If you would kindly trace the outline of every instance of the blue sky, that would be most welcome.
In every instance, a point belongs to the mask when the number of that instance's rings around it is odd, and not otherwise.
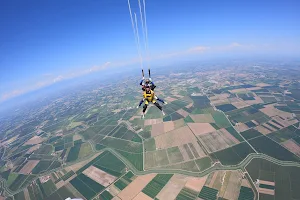
[[[45,86],[54,82],[83,75],[107,67],[120,66],[124,67],[138,63],[138,57],[135,44],[126,0],[50,0],[27,0],[1,0],[0,5],[0,65],[1,69],[0,78],[0,103],[13,97]],[[146,0],[149,47],[151,59],[168,58],[199,54],[203,57],[207,55],[232,54],[239,52],[250,54],[256,52],[272,54],[300,55],[300,2],[295,0],[256,0],[248,1],[232,0],[222,1],[212,0],[208,1],[196,0],[179,1],[175,0]],[[138,12],[137,0],[131,0],[133,11]]]

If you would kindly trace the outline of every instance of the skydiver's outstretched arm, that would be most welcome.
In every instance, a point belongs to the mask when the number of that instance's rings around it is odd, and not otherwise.
[[[167,104],[167,102],[162,99],[161,99],[155,95],[155,99],[165,104]]]
[[[140,85],[142,85],[144,80],[143,78],[140,82]]]
[[[143,98],[140,102],[138,106],[136,107],[139,108],[141,106],[145,99]]]

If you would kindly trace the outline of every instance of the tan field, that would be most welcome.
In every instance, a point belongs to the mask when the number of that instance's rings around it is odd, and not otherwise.
[[[157,118],[159,119],[146,119],[144,122],[144,126],[153,125],[154,124],[158,124],[163,122],[163,119],[161,118]]]
[[[173,121],[174,123],[175,129],[179,128],[185,125],[185,123],[184,119],[180,119]]]
[[[187,152],[186,151],[183,145],[178,147],[180,148],[179,149],[183,157],[184,161],[186,161],[190,160],[190,159]]]
[[[96,154],[90,158],[84,161],[79,162],[73,165],[67,167],[66,170],[69,171],[73,170],[75,172],[77,171],[82,167],[91,161],[103,152],[100,152]]]
[[[173,175],[169,181],[162,190],[158,193],[157,198],[159,199],[168,200],[172,200],[176,198],[176,197],[179,193],[186,183],[188,179],[187,177],[183,175],[182,175],[177,174]]]
[[[242,181],[242,177],[240,172],[236,171],[231,171],[229,180],[228,180],[227,184],[225,183],[223,183],[221,190],[225,191],[224,195],[222,197],[226,199],[238,199],[239,192],[240,190],[240,186]],[[222,187],[226,184],[226,188]]]
[[[74,141],[82,139],[82,136],[78,134],[75,134],[73,137],[73,139]]]
[[[155,137],[164,133],[164,124],[162,123],[158,123],[160,124],[156,124],[152,125],[151,133],[151,137]]]
[[[271,131],[261,126],[257,126],[255,129],[261,133],[265,135],[269,134],[270,132],[271,134]]]
[[[193,132],[194,134],[198,136],[201,135],[211,132],[215,131],[215,128],[213,127],[208,123],[187,123],[187,124]]]
[[[300,156],[300,146],[297,144],[291,139],[288,140],[280,144],[284,145],[288,150],[289,150],[294,153],[298,156]]]
[[[247,89],[243,88],[238,88],[240,89],[229,90],[230,93],[239,93],[246,92],[244,93],[248,92]]]
[[[268,181],[260,180],[259,179],[259,183],[262,184],[270,185],[275,186],[275,182]]]
[[[38,145],[32,146],[31,149],[30,147],[26,153],[29,154],[36,150],[40,148],[41,144],[36,144]]]
[[[274,120],[279,123],[285,127],[289,126],[298,122],[298,120],[296,119],[286,119],[285,117],[285,120],[282,119],[278,116],[273,117]]]
[[[240,143],[239,142],[239,140],[238,140],[233,136],[224,128],[220,129],[219,132],[220,130],[222,134],[223,132],[223,136],[230,140],[231,141],[232,141],[236,144]]]
[[[231,104],[239,109],[242,108],[246,107],[249,105],[247,103],[241,100],[236,102],[231,102]]]
[[[109,191],[113,196],[117,196],[119,194],[120,190],[113,184],[109,187]]]
[[[209,152],[214,152],[219,150],[224,149],[230,146],[235,144],[235,142],[226,137],[220,130],[201,135],[199,137],[203,144]]]
[[[220,99],[222,100],[217,100],[211,101],[212,104],[216,106],[217,106],[230,103],[231,102],[227,99]]]
[[[147,195],[142,192],[141,192],[132,200],[152,200],[152,198],[151,198]]]
[[[158,136],[154,138],[155,140],[156,147],[160,149],[164,149],[176,146],[179,146],[193,141],[197,139],[195,137],[194,135],[187,126],[183,126],[185,127],[182,127],[164,134]]]
[[[246,187],[251,188],[247,180],[248,179],[243,179],[242,182],[241,186],[242,186]]]
[[[17,135],[13,137],[6,141],[2,143],[1,144],[1,145],[5,145],[9,144],[13,142],[17,139],[19,135]]]
[[[139,176],[134,180],[125,188],[118,194],[118,197],[122,199],[123,200],[130,200],[132,199],[141,192],[141,190],[157,175],[153,173],[152,174],[142,175],[144,176]]]
[[[26,188],[22,191],[24,191],[24,194],[25,200],[30,200],[30,198],[29,193],[27,188]]]
[[[24,174],[30,174],[32,170],[39,162],[39,160],[29,160],[23,167],[20,171],[19,173]]]
[[[190,116],[194,122],[199,123],[215,123],[215,121],[211,115],[212,114],[194,114],[196,115],[191,114]]]
[[[34,136],[25,143],[23,144],[25,145],[29,145],[38,144],[44,141],[44,139],[39,136]]]
[[[66,183],[62,180],[60,181],[59,182],[55,184],[57,188],[58,189],[64,186],[65,184]],[[74,177],[75,177],[75,176],[74,175]]]
[[[267,122],[270,124],[271,124],[276,127],[280,129],[283,127],[271,121]]]
[[[187,117],[189,114],[189,113],[182,109],[180,109],[176,112],[179,114],[183,116],[183,117]]]
[[[164,124],[164,133],[171,131],[175,129],[175,126],[173,121],[168,121],[170,122],[166,122],[162,123]]]
[[[258,90],[262,88],[260,87],[251,87],[253,88],[248,88],[246,89],[251,91],[254,90]]]
[[[208,176],[204,176],[206,177],[188,177],[188,179],[185,185],[185,187],[186,187],[194,191],[200,192],[203,186],[204,186]]]
[[[256,85],[256,86],[261,87],[272,86],[270,84],[264,83],[259,83],[257,84]]]
[[[241,132],[248,130],[249,128],[246,124],[242,123],[238,123],[238,127],[237,130],[239,130]],[[236,127],[236,126],[235,125],[235,127]]]
[[[275,195],[275,190],[263,188],[259,188],[258,190],[260,194],[261,193],[271,195]]]
[[[293,114],[279,110],[273,107],[273,105],[270,105],[266,107],[259,110],[270,117],[276,116],[280,116],[284,118],[288,118],[293,116],[291,115]]]
[[[167,102],[171,102],[177,100],[177,99],[171,97],[167,97],[166,100]]]
[[[118,178],[116,177],[111,175],[93,166],[90,166],[90,167],[83,171],[83,175],[84,174],[95,181],[102,185],[106,187],[108,186]]]
[[[122,200],[117,196],[116,196],[111,200]]]
[[[193,103],[191,103],[187,105],[186,108],[191,108],[193,105]]]
[[[137,118],[138,119],[142,118],[140,117],[142,116],[133,116],[128,120],[131,121]]]
[[[271,126],[267,124],[263,124],[265,128],[266,127],[268,129],[272,130],[272,132],[277,131],[277,129],[276,129]]]

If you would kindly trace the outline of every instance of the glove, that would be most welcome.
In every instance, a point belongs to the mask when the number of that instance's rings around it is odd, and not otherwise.
[[[138,109],[139,107],[140,106],[135,107]]]
[[[144,80],[145,78],[146,77],[141,78]]]
[[[149,78],[150,81],[153,81],[151,80],[153,79]]]

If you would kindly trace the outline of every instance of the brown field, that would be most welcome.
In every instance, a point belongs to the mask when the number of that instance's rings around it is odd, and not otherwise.
[[[113,184],[109,187],[109,191],[113,196],[117,196],[119,194],[120,190]]]
[[[146,119],[144,122],[144,126],[153,125],[154,124],[158,124],[163,122],[163,119],[161,118],[157,118],[159,119]]]
[[[166,122],[162,123],[164,124],[164,133],[171,131],[175,129],[174,122],[172,121],[168,121],[170,122]]]
[[[191,114],[190,116],[195,123],[215,123],[215,121],[211,115],[212,114]]]
[[[298,156],[300,156],[300,146],[297,144],[291,139],[288,140],[280,144],[284,145],[288,150],[289,150],[294,153]]]
[[[265,127],[271,130],[272,130],[272,132],[276,131],[278,130],[274,128],[267,124],[263,124]]]
[[[171,97],[167,97],[166,100],[168,103],[169,103],[173,101],[178,100],[176,99]]]
[[[186,108],[191,108],[193,105],[193,103],[191,103],[187,105]]]
[[[187,152],[186,151],[183,145],[182,146],[178,146],[181,153],[183,157],[184,161],[186,161],[190,160],[190,159]]]
[[[157,197],[158,199],[167,200],[172,200],[176,198],[176,197],[179,193],[186,183],[188,179],[188,177],[178,174],[174,174],[169,181],[162,190],[158,193]]]
[[[257,84],[256,85],[256,86],[261,87],[272,86],[270,84],[264,83],[259,83]]]
[[[20,171],[19,173],[24,174],[30,174],[32,170],[39,162],[39,160],[29,160],[23,167]]]
[[[272,106],[274,105],[270,105],[266,107],[259,110],[270,117],[276,116],[280,116],[284,118],[290,118],[292,117],[292,113],[285,112],[277,109]]]
[[[40,148],[41,144],[37,144],[37,145],[31,147],[31,149],[30,147],[26,153],[27,154],[29,154],[36,150]]]
[[[132,200],[152,200],[152,198],[151,198],[147,195],[142,192],[141,192]]]
[[[44,139],[39,136],[34,136],[25,143],[22,145],[29,145],[38,144],[44,141]]]
[[[111,200],[122,200],[117,196],[116,196]]]
[[[285,120],[281,119],[279,116],[276,116],[272,118],[277,122],[281,124],[285,127],[289,126],[298,122],[298,120],[296,119],[286,119],[285,117]]]
[[[142,175],[144,176],[139,176],[134,180],[125,188],[118,194],[118,197],[122,199],[123,200],[130,200],[132,199],[141,192],[141,190],[157,175],[153,173],[152,174]]]
[[[90,166],[90,167],[83,171],[83,175],[84,174],[95,181],[106,187],[116,180],[118,178],[116,177],[111,175],[93,166]]]
[[[74,141],[82,139],[82,136],[78,134],[75,134],[73,137],[73,139]]]
[[[75,172],[85,165],[91,161],[103,152],[98,152],[100,153],[97,153],[90,158],[86,160],[79,162],[73,165],[67,167],[66,170],[69,171],[73,170]]]
[[[255,129],[261,133],[265,135],[269,134],[270,133],[272,132],[267,129],[261,126],[257,126]]]
[[[219,130],[216,131],[198,136],[198,138],[202,141],[203,144],[209,152],[214,152],[219,150],[224,149],[230,146],[235,144],[235,142],[231,140],[230,140],[229,136],[227,139],[226,135]]]
[[[238,123],[238,126],[237,130],[239,130],[241,132],[248,130],[249,128],[246,124],[242,123]],[[237,127],[236,125],[235,127]]]
[[[180,99],[184,97],[184,96],[176,94],[174,96]]]
[[[224,138],[225,137],[236,144],[240,143],[239,140],[238,140],[233,136],[224,128],[220,129],[219,132],[220,130],[222,134],[223,133]]]
[[[154,138],[155,140],[156,147],[160,149],[164,149],[176,146],[179,146],[196,140],[195,136],[194,135],[187,126],[183,126],[183,127],[177,129],[160,135]]]
[[[246,187],[251,188],[247,180],[248,179],[242,179],[242,184],[240,185]]]
[[[240,89],[228,90],[230,93],[239,93],[246,92],[244,93],[248,92],[247,89],[243,88],[238,88]]]
[[[240,172],[238,171],[230,171],[230,176],[228,182],[225,182],[224,180],[222,187],[221,186],[221,191],[224,191],[224,193],[222,197],[226,199],[238,199],[238,198],[240,187],[242,180],[242,176]],[[229,171],[226,172],[229,173]]]
[[[227,99],[220,99],[222,100],[217,100],[211,101],[212,104],[216,106],[217,106],[230,103],[231,102]]]
[[[281,126],[271,121],[267,122],[269,123],[276,127],[280,129],[283,128]]]
[[[29,193],[27,188],[26,188],[22,191],[24,191],[24,194],[25,200],[30,200],[30,198]]]
[[[217,100],[226,99],[231,95],[227,93],[222,93],[224,94],[216,94],[215,96],[208,98],[212,101]]]
[[[142,118],[140,117],[142,116],[133,116],[128,120],[131,121],[137,118],[138,119]]]
[[[179,114],[183,116],[183,117],[187,117],[189,114],[189,113],[182,109],[180,109],[176,112]]]
[[[1,145],[5,145],[9,144],[13,142],[17,139],[19,135],[17,135],[13,137],[6,141],[2,143],[1,144]]]
[[[200,192],[203,186],[204,186],[208,176],[204,176],[206,177],[188,177],[188,179],[185,185],[185,187],[186,187],[194,191]]]
[[[185,125],[185,123],[184,119],[180,119],[173,121],[174,123],[175,129],[177,129]]]
[[[258,90],[262,88],[260,87],[250,87],[252,88],[248,88],[246,89],[251,91],[254,90]]]
[[[231,104],[239,109],[242,108],[246,107],[249,105],[247,103],[241,100],[236,102],[231,102]]]
[[[263,188],[259,188],[258,190],[260,194],[261,193],[271,195],[275,195],[275,190]]]
[[[262,184],[270,185],[275,186],[275,182],[268,181],[260,180],[259,179],[259,183]]]
[[[60,181],[59,182],[55,184],[57,188],[58,189],[64,186],[65,184],[66,183],[62,180]],[[77,175],[74,175],[74,179],[75,177]]]
[[[160,135],[164,133],[164,124],[162,123],[158,123],[160,124],[156,124],[152,125],[151,133],[151,137],[154,137]]]
[[[215,127],[214,129],[209,123],[187,123],[187,124],[191,130],[192,130],[194,134],[198,136],[201,135],[211,132],[214,132],[215,131]]]

